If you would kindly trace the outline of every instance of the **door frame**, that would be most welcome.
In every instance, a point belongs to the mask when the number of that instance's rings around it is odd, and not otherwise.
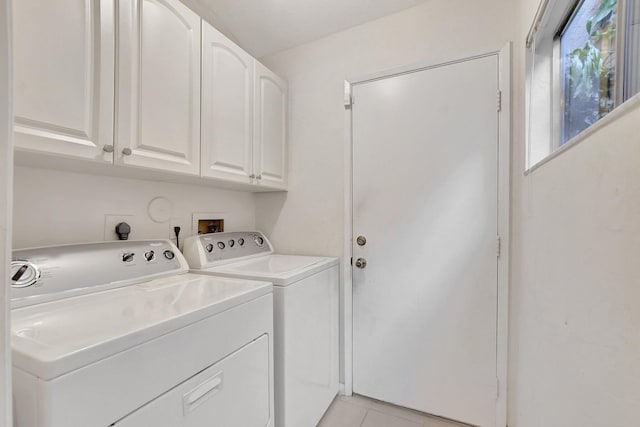
[[[12,202],[13,180],[13,112],[12,89],[11,32],[11,0],[0,0],[0,32],[0,276],[0,280],[4,285],[0,291],[0,412],[0,425],[13,426],[12,415],[12,399],[11,364],[9,291],[8,281],[9,275],[9,265],[12,243]]]
[[[501,106],[498,116],[498,232],[500,238],[500,254],[498,258],[497,323],[497,382],[498,396],[496,402],[496,427],[505,427],[507,423],[508,330],[510,251],[510,191],[511,163],[510,159],[511,133],[511,41],[503,45],[476,52],[430,60],[402,67],[371,74],[357,78],[345,80],[344,85],[345,126],[344,131],[344,179],[345,183],[344,202],[344,225],[342,270],[343,276],[343,288],[342,292],[343,304],[343,356],[344,382],[341,392],[349,397],[353,392],[353,269],[352,264],[353,224],[353,128],[351,104],[352,100],[352,86],[376,80],[420,71],[485,57],[498,56],[498,87],[501,94]]]

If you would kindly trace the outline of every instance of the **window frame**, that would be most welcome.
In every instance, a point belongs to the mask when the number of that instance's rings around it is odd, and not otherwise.
[[[549,108],[550,119],[549,154],[532,164],[530,160],[531,146],[531,100],[534,81],[533,71],[535,64],[531,68],[531,74],[527,73],[526,136],[525,175],[527,175],[594,133],[598,130],[640,105],[640,92],[629,96],[627,90],[629,86],[626,77],[628,63],[632,60],[631,56],[640,54],[630,52],[627,44],[628,28],[633,18],[629,12],[628,2],[633,0],[618,0],[616,15],[617,32],[616,37],[616,83],[613,109],[606,115],[585,129],[577,135],[562,143],[564,115],[564,80],[561,45],[562,35],[586,0],[542,0],[527,38],[527,57],[535,62],[536,50],[535,41],[541,33],[552,34],[551,79],[551,98]],[[555,32],[551,32],[548,28],[544,28],[545,20],[547,25],[556,21]]]

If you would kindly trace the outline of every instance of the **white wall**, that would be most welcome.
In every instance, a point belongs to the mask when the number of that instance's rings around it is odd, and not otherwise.
[[[117,239],[113,230],[120,217],[132,226],[131,239],[160,238],[173,238],[173,225],[181,226],[180,239],[196,233],[192,228],[192,213],[214,213],[216,218],[225,218],[225,231],[255,228],[255,206],[253,193],[221,190],[209,187],[102,176],[26,167],[15,167],[15,193],[13,247],[18,248]],[[157,197],[163,197],[170,201],[173,208],[170,221],[165,223],[155,223],[148,214],[149,201]]]
[[[584,427],[629,427],[638,425],[640,417],[640,274],[640,122],[640,107],[636,109],[525,177],[524,172],[524,131],[521,126],[516,134],[513,159],[514,197],[513,203],[514,251],[512,255],[511,316],[510,423],[511,427],[579,426]],[[529,30],[539,0],[522,0],[520,39]],[[517,121],[521,124],[525,104],[520,97],[516,106]],[[524,63],[519,61],[516,66],[518,74],[523,75]]]
[[[419,62],[451,59],[453,53],[461,58],[467,55],[498,50],[517,35],[516,9],[517,3],[512,0],[465,1],[461,0],[431,0],[419,6],[262,59],[271,68],[289,81],[289,111],[290,171],[289,190],[287,194],[263,194],[257,196],[257,227],[268,234],[280,252],[343,256],[344,202],[345,183],[344,178],[344,131],[343,82],[375,72]]]
[[[11,124],[12,120],[11,105],[11,74],[9,65],[10,49],[10,29],[8,21],[10,2],[6,0],[0,0],[0,54],[0,282],[2,286],[0,293],[0,427],[4,426],[8,427],[12,424],[11,397],[11,382],[10,373],[11,361],[9,325],[8,295],[9,289],[8,282],[9,272],[8,268],[11,246],[11,200],[13,159],[12,152],[12,131]]]

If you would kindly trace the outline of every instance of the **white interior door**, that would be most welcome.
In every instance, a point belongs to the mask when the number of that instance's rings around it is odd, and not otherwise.
[[[356,84],[353,88],[353,272],[354,345],[353,388],[356,393],[433,414],[484,427],[493,426],[495,422],[497,387],[496,371],[497,319],[497,268],[498,114],[497,110],[498,76],[498,56],[493,55]],[[355,267],[359,257],[366,260],[366,268]],[[366,245],[360,246],[356,241],[357,236],[366,236]]]

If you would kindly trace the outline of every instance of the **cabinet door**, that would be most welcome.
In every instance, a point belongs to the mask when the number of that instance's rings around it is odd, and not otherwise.
[[[201,172],[203,177],[212,177],[248,183],[252,172],[252,153],[253,133],[252,124],[254,59],[248,54],[207,23],[203,21],[202,92],[202,111]]]
[[[19,150],[36,151],[89,159],[101,162],[112,162],[114,82],[114,8],[112,0],[60,0],[52,1],[30,0],[13,1],[13,7],[15,143]]]
[[[121,0],[119,4],[118,85],[115,163],[138,166],[195,175],[199,174],[200,162],[200,43],[201,19],[178,0]]]
[[[254,130],[254,172],[257,178],[257,183],[262,186],[278,189],[286,189],[287,181],[286,115],[287,88],[285,82],[257,61],[255,61],[255,94],[254,119],[255,123]]]

